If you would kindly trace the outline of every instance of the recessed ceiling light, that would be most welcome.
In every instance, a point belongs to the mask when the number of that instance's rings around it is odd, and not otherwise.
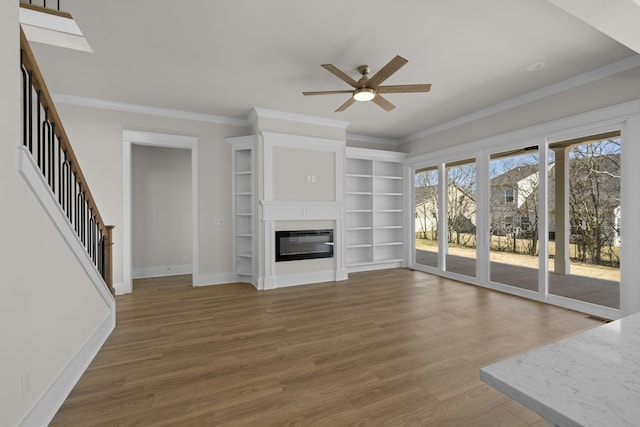
[[[545,63],[543,62],[539,62],[531,64],[530,65],[526,67],[526,71],[536,71],[542,69],[545,65]]]

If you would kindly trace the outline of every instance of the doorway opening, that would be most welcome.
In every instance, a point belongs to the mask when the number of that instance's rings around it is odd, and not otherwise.
[[[133,209],[133,191],[132,156],[134,146],[146,146],[190,150],[191,176],[191,247],[192,285],[196,287],[199,283],[198,204],[198,138],[186,136],[137,131],[123,130],[123,252],[123,287],[116,293],[132,293],[134,272],[133,263],[133,226],[134,222]]]

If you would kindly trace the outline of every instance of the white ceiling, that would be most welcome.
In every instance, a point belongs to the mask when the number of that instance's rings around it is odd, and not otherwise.
[[[308,1],[304,0],[100,0],[61,0],[62,9],[72,14],[94,50],[93,54],[42,45],[33,46],[49,88],[56,93],[246,119],[254,106],[351,122],[348,133],[396,140],[633,56],[637,53],[547,1],[535,0],[347,0]],[[357,79],[356,66],[369,63],[374,73],[398,53],[410,61],[384,84],[432,83],[431,93],[394,94],[384,95],[398,107],[389,113],[372,103],[357,103],[341,114],[333,111],[347,99],[346,95],[303,97],[301,91],[350,88],[319,65],[330,62]],[[526,71],[526,66],[544,61],[545,67],[537,71]]]

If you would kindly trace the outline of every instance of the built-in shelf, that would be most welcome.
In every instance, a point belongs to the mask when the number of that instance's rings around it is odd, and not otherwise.
[[[251,137],[226,138],[232,148],[232,159],[233,195],[232,202],[234,242],[233,247],[234,271],[239,281],[253,283],[255,275],[254,266],[255,204],[255,197],[254,162],[256,137]]]
[[[404,183],[403,164],[404,154],[384,151],[353,148],[348,147],[346,153],[346,177],[345,200],[346,224],[346,263],[349,271],[359,271],[405,265],[404,254]]]

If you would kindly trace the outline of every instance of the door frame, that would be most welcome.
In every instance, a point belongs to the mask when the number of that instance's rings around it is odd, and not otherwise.
[[[133,247],[132,232],[133,213],[132,208],[132,150],[134,145],[140,145],[156,147],[186,149],[190,150],[191,155],[192,243],[192,285],[197,286],[199,279],[198,198],[198,137],[129,130],[122,129],[123,152],[123,272],[123,286],[117,294],[128,293],[133,291],[132,280],[132,251]]]

